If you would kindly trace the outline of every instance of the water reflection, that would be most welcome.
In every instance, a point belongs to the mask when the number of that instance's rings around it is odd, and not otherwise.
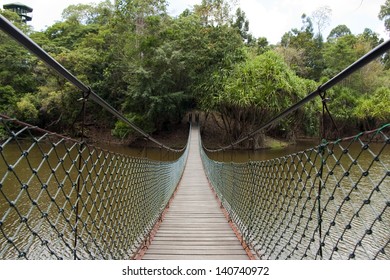
[[[111,152],[130,156],[135,157],[143,158],[147,158],[151,160],[162,161],[172,161],[176,160],[180,157],[182,153],[179,153],[166,150],[162,148],[142,147],[144,148],[137,147],[133,147],[124,145],[108,144],[98,144],[98,147]]]
[[[217,161],[228,162],[238,162],[236,163],[245,162],[251,160],[255,161],[272,159],[295,153],[307,149],[311,148],[319,144],[318,142],[310,140],[306,141],[300,141],[293,145],[281,148],[252,150],[228,150],[215,153],[208,153],[208,156],[212,159]]]

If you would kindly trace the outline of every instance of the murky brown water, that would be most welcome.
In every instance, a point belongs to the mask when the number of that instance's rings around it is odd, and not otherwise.
[[[91,236],[97,236],[92,221],[96,216],[101,220],[108,219],[108,217],[98,217],[102,213],[107,213],[101,207],[120,198],[120,194],[106,194],[107,189],[106,185],[115,185],[118,180],[130,180],[131,172],[139,174],[143,165],[136,162],[132,163],[125,159],[118,163],[112,153],[116,153],[134,157],[146,157],[152,160],[165,161],[175,160],[181,155],[154,148],[142,149],[116,145],[100,147],[110,151],[111,155],[96,149],[88,149],[82,154],[81,165],[76,144],[69,142],[64,142],[54,145],[24,141],[3,145],[0,155],[0,259],[7,259],[24,258],[25,252],[29,259],[54,259],[59,256],[68,259],[73,258],[75,213],[77,194],[77,185],[80,185],[81,201],[79,205],[79,215],[88,226],[81,227],[77,233],[90,243],[93,243]],[[91,258],[90,253],[79,253],[80,258]],[[81,176],[79,181],[79,166],[81,166]],[[138,195],[136,189],[134,195]],[[54,252],[60,252],[57,256]]]
[[[324,258],[341,259],[355,258],[360,259],[390,259],[390,209],[390,144],[369,143],[369,149],[362,148],[362,144],[357,142],[351,144],[349,141],[335,145],[330,145],[324,155],[325,161],[323,176],[324,187],[321,194],[322,229],[323,251]],[[271,228],[258,230],[263,233],[269,231],[266,237],[274,242],[264,246],[263,240],[252,240],[260,245],[260,251],[271,258],[285,258],[291,254],[293,258],[300,258],[304,255],[304,251],[297,251],[296,247],[303,248],[311,247],[310,258],[317,258],[316,253],[318,241],[312,242],[307,239],[307,232],[317,232],[314,237],[318,238],[316,200],[319,181],[316,177],[319,171],[321,159],[315,151],[292,156],[277,160],[272,163],[252,163],[251,171],[257,179],[249,184],[258,184],[254,192],[255,197],[253,207],[259,207],[258,215],[262,216],[264,211],[261,206],[265,203],[273,207],[272,216],[268,211],[265,217],[273,216],[264,223],[263,218],[252,222]],[[210,158],[218,161],[231,162],[245,162],[249,159],[259,161],[282,157],[315,146],[315,143],[305,143],[285,149],[264,150],[251,153],[250,151],[227,151],[219,153],[209,153]],[[245,189],[249,188],[240,178],[240,174],[232,175],[239,182],[240,188]],[[306,217],[312,216],[316,219],[309,221]],[[285,244],[282,239],[287,237],[290,239]],[[229,180],[224,186],[231,188]],[[241,200],[237,197],[232,202]],[[241,170],[238,165],[236,170]],[[298,218],[300,214],[303,220]],[[311,182],[315,182],[314,187]]]
[[[0,259],[14,259],[19,257],[23,258],[23,252],[28,252],[28,258],[37,259],[51,259],[57,257],[50,252],[54,251],[61,252],[62,257],[70,259],[73,257],[72,246],[73,246],[75,217],[73,209],[76,196],[75,183],[78,172],[77,151],[71,149],[70,145],[59,146],[53,151],[51,145],[39,145],[28,151],[28,155],[21,156],[31,143],[22,144],[9,144],[0,152],[0,221],[1,225],[0,240]],[[370,171],[370,179],[362,180],[361,184],[367,184],[367,188],[360,188],[363,198],[371,195],[373,185],[382,180],[380,192],[373,194],[371,200],[378,199],[380,205],[376,207],[374,202],[373,211],[368,212],[376,216],[384,201],[390,201],[390,183],[389,176],[383,179],[383,171],[390,166],[390,153],[388,148],[381,154],[381,165],[373,166]],[[222,153],[210,155],[214,160],[222,161],[245,162],[249,160],[265,160],[286,155],[312,147],[316,143],[305,142],[283,149],[272,149],[256,151],[226,151]],[[159,149],[146,149],[132,148],[115,145],[101,147],[113,152],[138,157],[147,157],[154,160],[174,160],[178,156]],[[382,233],[378,236],[385,241],[390,239],[389,208],[383,214],[381,223],[384,227],[375,230]],[[360,157],[359,164],[364,169],[373,163],[372,156],[368,153]],[[357,146],[351,146],[348,152],[355,158],[362,150]],[[338,190],[339,198],[335,197],[335,201],[341,202],[346,194]],[[376,153],[380,149],[380,145],[372,144],[370,148]],[[83,195],[92,197],[97,194],[90,190],[91,195],[86,190]],[[356,172],[355,177],[359,177],[361,170],[357,168],[350,171]],[[87,214],[88,219],[97,213]],[[46,247],[48,241],[50,245],[50,250]],[[84,229],[84,234],[89,235]],[[88,253],[83,257],[88,258]],[[85,179],[89,174],[85,173]],[[378,168],[377,173],[374,168]],[[354,177],[353,173],[350,178]]]
[[[312,141],[301,141],[294,145],[290,145],[286,147],[282,148],[270,149],[248,150],[229,150],[222,152],[212,153],[208,153],[209,157],[214,160],[226,162],[247,162],[248,160],[257,161],[262,160],[266,160],[280,157],[297,152],[314,147],[318,144],[318,142]]]

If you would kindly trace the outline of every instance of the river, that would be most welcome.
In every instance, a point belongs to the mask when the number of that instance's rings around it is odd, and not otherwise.
[[[268,258],[307,258],[317,258],[318,242],[317,235],[321,232],[323,259],[390,259],[390,171],[390,144],[388,139],[386,144],[361,142],[357,139],[353,141],[347,141],[328,145],[324,151],[323,184],[320,196],[321,218],[318,218],[318,178],[321,160],[316,150],[308,149],[317,145],[307,142],[283,149],[254,151],[229,151],[208,154],[213,160],[229,162],[245,162],[250,159],[264,162],[254,162],[247,167],[236,165],[236,175],[232,174],[230,181],[223,182],[222,186],[227,190],[231,189],[235,192],[235,185],[244,190],[252,188],[253,201],[247,194],[242,202],[237,194],[231,198],[232,203],[239,205],[241,211],[237,214],[243,225],[243,230],[250,228],[252,224],[258,225],[258,229],[253,232],[251,242],[258,245],[259,251]],[[245,215],[254,208],[258,210],[248,219]],[[245,179],[248,168],[254,179]],[[322,220],[322,228],[318,229],[317,218]],[[225,176],[229,178],[230,172],[226,171]],[[297,153],[308,148],[306,153]],[[264,245],[264,239],[271,242]],[[226,170],[234,168],[227,165]],[[252,205],[248,206],[248,201],[252,201]],[[230,197],[228,190],[225,196]],[[280,159],[266,162],[274,158]],[[245,224],[249,219],[250,224]],[[295,155],[283,157],[295,153]]]
[[[68,259],[73,259],[74,233],[73,223],[75,223],[74,204],[76,197],[75,185],[77,176],[77,151],[71,143],[63,143],[56,146],[41,143],[29,149],[31,143],[20,142],[6,145],[0,152],[0,259],[13,259],[24,258],[25,254],[30,259],[54,259],[58,257],[55,252],[60,252],[61,257]],[[302,142],[282,149],[271,149],[256,151],[226,151],[222,153],[210,155],[214,160],[244,162],[248,160],[265,160],[286,155],[312,147],[316,144],[312,142]],[[102,147],[113,152],[136,157],[147,157],[153,160],[174,160],[178,156],[159,149],[141,149],[115,145]],[[382,172],[378,172],[378,178],[375,177],[375,172],[370,172],[371,181],[383,180],[379,198],[383,201],[390,201],[390,189],[389,175],[384,180]],[[383,216],[384,227],[380,236],[384,241],[389,240],[389,212],[388,207]],[[381,156],[381,164],[388,168],[390,164],[390,154],[388,146]],[[368,155],[359,159],[359,165],[368,167],[372,162],[372,158]],[[361,149],[357,146],[351,146],[349,150],[350,154],[355,155],[359,153]],[[89,157],[100,158],[96,153],[91,151],[82,156],[84,160]],[[89,252],[84,252],[80,249],[79,257],[86,258],[91,256]],[[93,198],[85,202],[85,208],[94,204]],[[370,146],[374,152],[379,150],[381,146],[374,144]],[[84,196],[98,195],[92,189],[89,193],[85,191]],[[90,180],[88,172],[83,170],[85,180]],[[87,220],[96,215],[95,210],[91,211]],[[88,228],[78,234],[89,235]],[[104,175],[99,171],[97,176],[102,180]],[[99,208],[98,204],[91,207]],[[86,165],[92,165],[89,161]]]

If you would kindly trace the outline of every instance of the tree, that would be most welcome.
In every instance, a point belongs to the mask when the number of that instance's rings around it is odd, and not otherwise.
[[[390,89],[387,87],[379,87],[373,94],[362,96],[358,101],[354,111],[354,115],[358,118],[364,123],[365,129],[372,129],[382,124],[387,122],[390,118]]]
[[[304,13],[301,17],[302,23],[301,32],[305,32],[307,33],[314,34],[312,19],[309,17]]]
[[[244,12],[238,8],[235,15],[231,14],[232,0],[203,0],[201,4],[175,18],[170,17],[166,12],[167,0],[119,0],[113,6],[109,0],[96,5],[72,5],[63,11],[63,20],[54,24],[42,32],[31,32],[15,13],[2,11],[57,60],[111,104],[148,132],[168,128],[173,124],[180,121],[187,110],[196,106],[200,109],[220,114],[230,139],[235,139],[257,125],[253,120],[266,121],[266,117],[284,108],[316,87],[315,82],[301,79],[296,76],[318,81],[324,76],[330,77],[336,74],[380,42],[377,34],[368,29],[355,37],[344,24],[334,28],[325,43],[315,34],[313,25],[321,32],[326,23],[326,11],[309,17],[303,14],[301,27],[292,29],[283,36],[281,44],[272,51],[266,38],[254,39],[249,33],[249,23]],[[42,126],[60,129],[69,129],[77,119],[81,104],[76,101],[81,95],[78,91],[4,34],[0,32],[0,111],[25,118]],[[357,101],[368,104],[367,97],[381,86],[390,87],[389,73],[383,69],[386,61],[382,59],[371,63],[328,94],[334,99],[336,120],[346,123],[352,123],[361,117],[353,113]],[[288,119],[278,127],[293,132],[298,130],[313,134],[318,109],[316,105],[295,114],[300,121],[293,123]],[[115,123],[92,104],[87,109],[97,122],[113,127]],[[131,132],[118,122],[113,133],[123,136]]]
[[[301,18],[302,22],[302,26],[300,30],[296,28],[291,29],[291,31],[285,33],[282,37],[281,41],[281,45],[284,47],[294,47],[298,48],[300,45],[302,49],[307,43],[307,42],[312,40],[314,36],[313,28],[311,19],[304,14],[302,14]]]
[[[107,24],[109,19],[112,17],[113,10],[114,11],[113,6],[109,0],[102,1],[98,5],[94,4],[84,4],[70,5],[62,12],[62,16],[63,20],[68,21],[75,22],[86,25],[91,24]]]
[[[382,5],[378,16],[380,20],[383,20],[384,22],[385,27],[388,32],[390,32],[390,0],[386,0],[386,2]]]
[[[388,78],[385,73],[383,64],[379,58],[368,64],[331,89],[328,93],[331,101],[328,105],[337,123],[340,130],[346,129],[351,130],[358,124],[358,120],[365,122],[366,127],[373,128],[374,124],[378,120],[376,115],[367,114],[367,120],[363,116],[369,107],[374,112],[374,108],[369,106],[373,102],[366,100],[370,97],[381,87],[387,84]],[[326,63],[326,69],[323,74],[329,77],[334,76],[371,50],[379,41],[375,33],[366,28],[363,33],[358,35],[345,35],[327,43],[324,49],[324,55]]]
[[[332,29],[327,38],[328,41],[334,41],[341,37],[352,34],[351,30],[345,25],[338,25],[338,26]]]
[[[235,19],[232,23],[232,27],[236,28],[239,32],[244,42],[248,43],[248,39],[250,38],[249,29],[249,22],[246,18],[245,12],[239,8],[236,10]]]
[[[0,32],[0,110],[10,115],[14,114],[18,100],[26,94],[35,92],[37,87],[38,83],[34,73],[34,69],[37,64],[37,59],[34,57],[25,49],[3,32]],[[1,10],[1,14],[23,31],[29,34],[30,30],[26,24],[20,21],[20,17],[15,13],[8,10]]]
[[[283,47],[279,46],[274,50],[283,57],[285,62],[288,66],[290,68],[299,75],[306,74],[307,70],[305,63],[305,57],[304,50],[300,49],[297,49],[293,47]]]
[[[250,57],[244,62],[237,64],[231,73],[225,77],[224,86],[214,98],[214,104],[215,108],[221,115],[227,135],[231,141],[237,140],[255,127],[265,123],[272,116],[286,108],[295,102],[305,94],[307,89],[304,81],[296,76],[288,67],[280,56],[275,51],[268,51],[256,57]],[[261,146],[264,134],[260,134],[255,140],[256,147]]]
[[[219,66],[222,59],[229,54],[226,50],[239,36],[237,31],[230,27],[231,36],[224,33],[225,26],[203,26],[201,18],[197,14],[187,12],[176,19],[172,19],[165,15],[145,17],[145,27],[142,34],[132,35],[132,31],[127,32],[119,52],[126,56],[117,63],[121,63],[126,71],[122,79],[125,83],[126,98],[123,107],[125,113],[136,115],[138,119],[143,118],[143,124],[152,125],[152,131],[167,128],[171,124],[180,121],[185,111],[191,103],[192,97],[198,85],[203,83],[202,78]],[[119,36],[124,37],[122,32]]]
[[[324,55],[326,66],[324,73],[325,76],[331,77],[337,74],[348,66],[356,60],[357,58],[356,54],[353,49],[357,41],[356,37],[353,35],[347,35],[340,38],[336,41],[330,44],[327,44],[324,49]]]
[[[12,86],[8,85],[1,85],[0,83],[0,112],[10,115],[13,114],[14,108],[18,99],[15,91]]]
[[[63,12],[63,21],[48,27],[46,31],[32,34],[32,38],[79,79],[93,88],[96,92],[101,93],[110,103],[114,99],[107,98],[105,80],[104,74],[108,63],[107,54],[114,42],[110,42],[110,23],[113,13],[113,8],[109,2],[101,2],[98,6],[92,5],[76,5],[70,6]],[[40,62],[34,69],[41,82],[40,86],[35,89],[35,96],[39,99],[33,104],[39,112],[39,124],[44,127],[50,127],[50,129],[68,129],[72,127],[77,119],[81,104],[76,100],[81,96],[78,91]],[[23,104],[33,99],[23,96],[17,108],[19,115]],[[95,118],[97,122],[100,117],[104,120],[104,114],[99,111]],[[89,110],[92,115],[96,109],[94,105],[90,105]]]
[[[287,33],[284,34],[281,41],[281,46],[285,48],[290,48],[290,51],[280,53],[291,53],[300,54],[301,60],[296,64],[291,66],[297,73],[300,77],[316,80],[320,80],[324,66],[324,63],[322,55],[323,44],[321,40],[316,40],[313,29],[312,20],[304,14],[301,16],[302,22],[302,26],[300,30],[296,28],[293,29]],[[295,60],[290,60],[291,63]]]
[[[143,116],[145,123],[152,131],[166,129],[168,124],[180,122],[187,107],[185,103],[189,96],[184,93],[186,87],[182,88],[180,83],[182,78],[182,74],[186,72],[186,67],[183,55],[180,50],[175,50],[175,46],[167,42],[154,49],[153,56],[147,59],[144,64],[134,68],[132,77],[128,81],[129,83],[126,101],[123,108],[127,111],[139,116]]]
[[[231,19],[230,13],[232,8],[231,4],[229,0],[202,0],[202,3],[199,5],[194,5],[194,12],[200,17],[202,21],[204,26],[210,25],[211,26],[215,26],[227,24]]]
[[[130,28],[134,30],[138,34],[142,34],[146,27],[145,19],[150,16],[157,16],[166,15],[167,11],[167,2],[164,0],[116,0],[115,3],[121,24],[130,24]]]
[[[56,23],[46,29],[45,34],[49,39],[58,49],[63,48],[71,50],[77,48],[78,45],[83,41],[85,37],[91,33],[97,33],[99,28],[98,26],[94,25],[85,25],[77,21],[71,19],[66,21]]]
[[[257,50],[257,54],[261,54],[269,50],[270,49],[268,40],[264,37],[259,37],[258,39],[257,37],[256,44]]]
[[[330,7],[328,6],[323,6],[314,11],[312,15],[312,18],[315,23],[317,27],[318,33],[318,38],[322,40],[322,32],[330,23],[330,18],[332,11]]]
[[[125,17],[129,17],[129,19],[136,22],[140,19],[153,15],[161,15],[166,14],[167,3],[166,0],[116,0],[115,3],[116,9],[122,18]]]
[[[37,97],[31,94],[27,94],[21,98],[16,104],[16,107],[15,114],[17,118],[26,122],[31,123],[38,123],[39,111],[37,108]]]
[[[384,39],[380,40],[379,37],[379,35],[371,30],[372,29],[366,28],[365,28],[363,33],[358,37],[361,37],[365,42],[369,43],[371,49],[372,49],[378,45]]]

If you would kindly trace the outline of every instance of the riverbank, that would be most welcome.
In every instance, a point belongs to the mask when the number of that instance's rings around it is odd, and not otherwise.
[[[85,129],[85,133],[86,141],[91,144],[118,145],[127,146],[137,148],[143,148],[147,147],[152,148],[158,148],[159,146],[151,141],[146,139],[143,137],[130,136],[122,139],[112,135],[110,128],[102,127],[96,127],[92,126]],[[183,148],[187,144],[189,129],[188,118],[185,118],[181,123],[173,125],[169,130],[152,133],[151,137],[165,145],[175,149]],[[209,121],[207,123],[202,125],[202,140],[204,145],[208,148],[213,149],[228,145],[229,144],[226,140],[224,130]],[[284,139],[279,139],[268,136],[265,137],[264,146],[260,149],[280,149],[285,148],[292,144]]]
[[[131,135],[125,138],[119,138],[112,135],[112,129],[105,127],[96,127],[92,126],[85,129],[85,138],[88,143],[98,145],[100,144],[105,145],[117,145],[128,146],[136,148],[142,148],[147,147],[154,148],[158,148],[159,146],[151,141],[146,139],[142,136],[138,137],[135,135]],[[187,142],[189,130],[189,125],[183,122],[179,124],[173,125],[169,130],[165,131],[157,132],[150,135],[151,137],[165,145],[175,149],[179,149],[185,146]]]
[[[88,143],[97,145],[101,144],[108,145],[123,145],[138,148],[143,148],[146,146],[152,148],[158,148],[159,146],[151,141],[148,141],[144,138],[136,138],[132,136],[122,139],[112,136],[110,129],[90,129],[86,131],[86,138]],[[189,125],[182,123],[174,126],[171,130],[154,133],[150,136],[156,140],[172,148],[179,149],[185,146],[187,142],[189,130]],[[206,147],[211,148],[217,148],[229,144],[224,140],[223,133],[206,133],[208,132],[202,134],[202,139]],[[267,136],[266,135],[263,149],[279,149],[287,147],[291,144],[283,139],[278,139]]]

